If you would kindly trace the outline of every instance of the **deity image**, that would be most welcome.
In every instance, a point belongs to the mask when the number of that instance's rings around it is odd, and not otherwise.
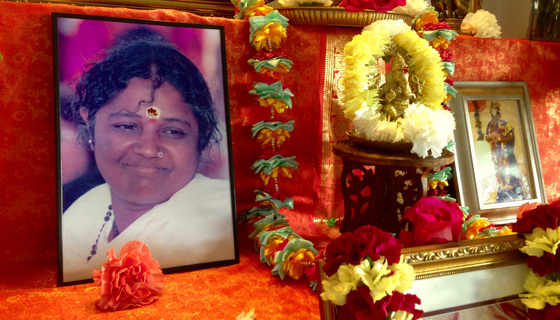
[[[492,161],[494,162],[498,189],[497,191],[496,202],[503,202],[528,199],[530,198],[525,189],[523,181],[523,174],[514,154],[515,136],[513,127],[506,121],[501,118],[500,105],[499,101],[491,101],[490,106],[490,112],[492,117],[487,126],[485,137],[485,141],[489,143],[490,147]]]
[[[409,75],[407,71],[408,67],[401,53],[396,53],[392,61],[389,72],[385,75],[386,81],[380,88],[380,96],[382,99],[382,111],[390,117],[391,121],[395,121],[403,116],[404,112],[412,102],[414,102],[417,97],[410,85],[409,79]]]

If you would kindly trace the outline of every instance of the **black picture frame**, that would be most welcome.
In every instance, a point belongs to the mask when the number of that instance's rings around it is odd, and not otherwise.
[[[239,254],[229,111],[224,26],[178,23],[59,13],[52,13],[57,146],[58,236],[58,286],[92,282],[92,270],[100,270],[106,259],[107,249],[114,249],[117,256],[122,246],[129,241],[139,240],[144,242],[165,273],[180,272],[229,265],[239,263]],[[153,42],[167,41],[168,52],[181,54],[199,70],[211,96],[212,110],[208,103],[190,102],[193,96],[209,96],[200,89],[186,98],[185,88],[194,87],[186,84],[188,72],[176,66],[149,69],[155,76],[141,76],[138,72],[115,71],[109,66],[96,81],[104,84],[95,89],[76,90],[84,72],[121,49],[137,43],[142,39],[146,53],[155,48],[156,56],[165,54],[161,46],[152,48]],[[214,122],[205,118],[209,110],[215,117],[215,123],[220,132],[208,147],[203,147],[210,125],[201,125]],[[96,99],[81,101],[76,92],[89,92],[97,93]],[[145,31],[123,38],[118,37],[133,29],[147,30],[148,39]],[[86,110],[87,101],[100,101],[98,109]],[[180,73],[177,77],[179,85],[172,84],[166,76],[172,73]],[[141,61],[145,60],[116,58],[112,61]],[[138,210],[138,217],[127,219],[134,210]],[[121,221],[125,222],[123,231],[118,226]]]

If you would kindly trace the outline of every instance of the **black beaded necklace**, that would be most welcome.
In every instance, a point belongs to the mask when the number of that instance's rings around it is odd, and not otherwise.
[[[104,218],[104,222],[100,230],[100,232],[94,244],[87,259],[88,262],[97,252],[97,247],[99,239],[104,228],[107,223],[112,215],[112,205],[108,205],[108,210],[105,217]],[[113,234],[115,238],[118,234],[118,230],[116,230],[116,224],[112,227],[117,231],[117,235]]]

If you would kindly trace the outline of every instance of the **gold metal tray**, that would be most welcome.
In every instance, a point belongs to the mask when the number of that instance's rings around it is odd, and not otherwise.
[[[412,17],[407,15],[399,14],[391,12],[382,13],[371,10],[365,10],[361,12],[348,12],[342,7],[295,7],[293,8],[276,8],[282,15],[289,19],[290,24],[301,25],[336,26],[359,27],[364,27],[378,20],[402,20],[409,25],[412,23]]]

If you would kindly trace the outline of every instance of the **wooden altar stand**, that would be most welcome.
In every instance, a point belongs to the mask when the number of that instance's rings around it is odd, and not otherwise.
[[[454,154],[444,149],[441,156],[437,158],[430,156],[422,158],[408,152],[387,152],[368,149],[355,145],[349,140],[343,140],[332,145],[332,150],[335,155],[342,158],[343,164],[341,179],[341,185],[345,211],[344,220],[339,232],[351,232],[364,225],[372,225],[390,233],[398,234],[400,227],[400,220],[406,207],[410,207],[422,197],[426,195],[428,175],[433,171],[439,171],[441,166],[449,165],[454,162]]]

